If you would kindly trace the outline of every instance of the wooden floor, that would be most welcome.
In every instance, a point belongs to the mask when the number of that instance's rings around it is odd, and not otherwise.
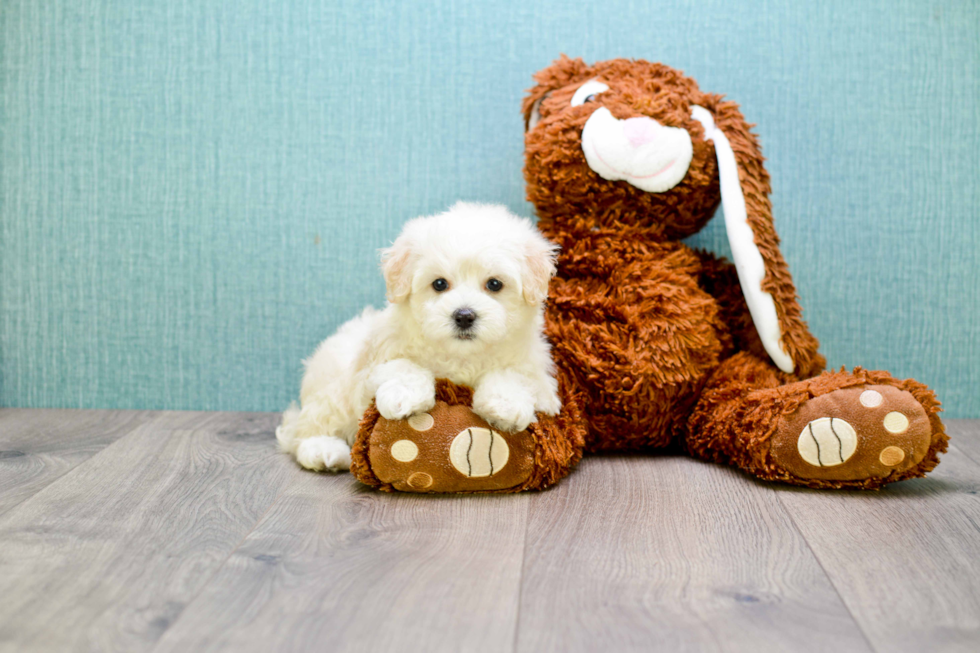
[[[274,447],[275,414],[254,414],[0,409],[0,650],[7,651],[406,651],[979,651],[980,640],[980,421],[949,421],[953,445],[934,474],[875,493],[820,492],[761,484],[733,470],[680,457],[607,457],[586,459],[574,474],[549,492],[501,496],[441,497],[376,493],[349,476],[303,472]]]

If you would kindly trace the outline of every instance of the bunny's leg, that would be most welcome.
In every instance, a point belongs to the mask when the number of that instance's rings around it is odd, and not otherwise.
[[[736,466],[760,478],[819,488],[876,488],[891,482],[924,475],[938,464],[938,454],[946,450],[948,437],[938,416],[939,403],[930,389],[916,381],[895,379],[888,373],[857,368],[850,372],[827,372],[804,381],[779,371],[767,360],[742,351],[723,362],[710,377],[690,417],[685,441],[688,452],[699,458]]]

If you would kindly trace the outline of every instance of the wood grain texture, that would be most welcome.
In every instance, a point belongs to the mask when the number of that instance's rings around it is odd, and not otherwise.
[[[980,466],[953,446],[929,477],[891,485],[877,493],[837,492],[814,493],[789,488],[778,490],[779,502],[787,509],[876,651],[980,651]]]
[[[307,474],[292,485],[262,523],[249,536],[207,588],[162,639],[154,653],[191,651],[306,651],[316,649],[335,651],[512,651],[518,613],[518,597],[529,494],[463,497],[386,494],[370,491],[345,474],[335,476]]]
[[[0,413],[0,516],[130,431],[153,417],[154,413],[135,411],[93,411],[2,409]]]
[[[955,444],[931,476],[872,493],[825,492],[760,484],[734,470],[679,457],[593,457],[552,491],[505,496],[437,497],[375,493],[348,476],[306,473],[275,448],[272,432],[278,415],[177,413],[155,414],[0,410],[0,433],[8,445],[23,437],[52,456],[51,471],[100,442],[98,423],[107,428],[103,446],[0,515],[0,651],[17,651],[344,651],[785,651],[971,651],[980,649],[980,465],[975,460],[980,422],[947,422]]]
[[[273,415],[169,413],[135,429],[0,518],[0,647],[13,651],[62,651],[67,650],[146,651],[202,588],[277,497],[289,468],[274,463]]]
[[[950,437],[951,446],[966,455],[974,461],[980,464],[980,419],[972,420],[950,420],[946,421],[947,431]]]
[[[552,491],[535,497],[530,510],[517,651],[702,651],[869,650],[867,643],[804,541],[782,509],[776,503],[771,489],[733,470],[678,457],[613,457],[586,459],[577,472]]]

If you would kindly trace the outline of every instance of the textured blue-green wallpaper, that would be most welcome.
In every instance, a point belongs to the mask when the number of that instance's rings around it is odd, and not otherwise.
[[[980,417],[980,17],[975,0],[770,2],[661,2],[537,0],[263,1],[3,0],[0,158],[0,404],[10,406],[279,410],[297,393],[303,356],[362,305],[384,300],[375,250],[389,243],[404,220],[465,199],[502,202],[524,215],[520,100],[532,74],[562,52],[592,60],[623,56],[664,61],[740,102],[762,138],[773,179],[775,216],[809,321],[832,364],[889,369],[935,386],[951,417]],[[723,229],[717,220],[696,242],[725,252]]]

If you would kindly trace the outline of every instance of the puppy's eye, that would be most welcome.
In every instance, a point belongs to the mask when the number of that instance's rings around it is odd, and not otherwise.
[[[438,278],[432,282],[432,288],[437,292],[443,292],[449,288],[449,284],[447,280],[443,278]]]
[[[485,285],[486,289],[492,292],[499,292],[503,287],[503,283],[499,280],[495,278],[492,278],[487,281]]]

